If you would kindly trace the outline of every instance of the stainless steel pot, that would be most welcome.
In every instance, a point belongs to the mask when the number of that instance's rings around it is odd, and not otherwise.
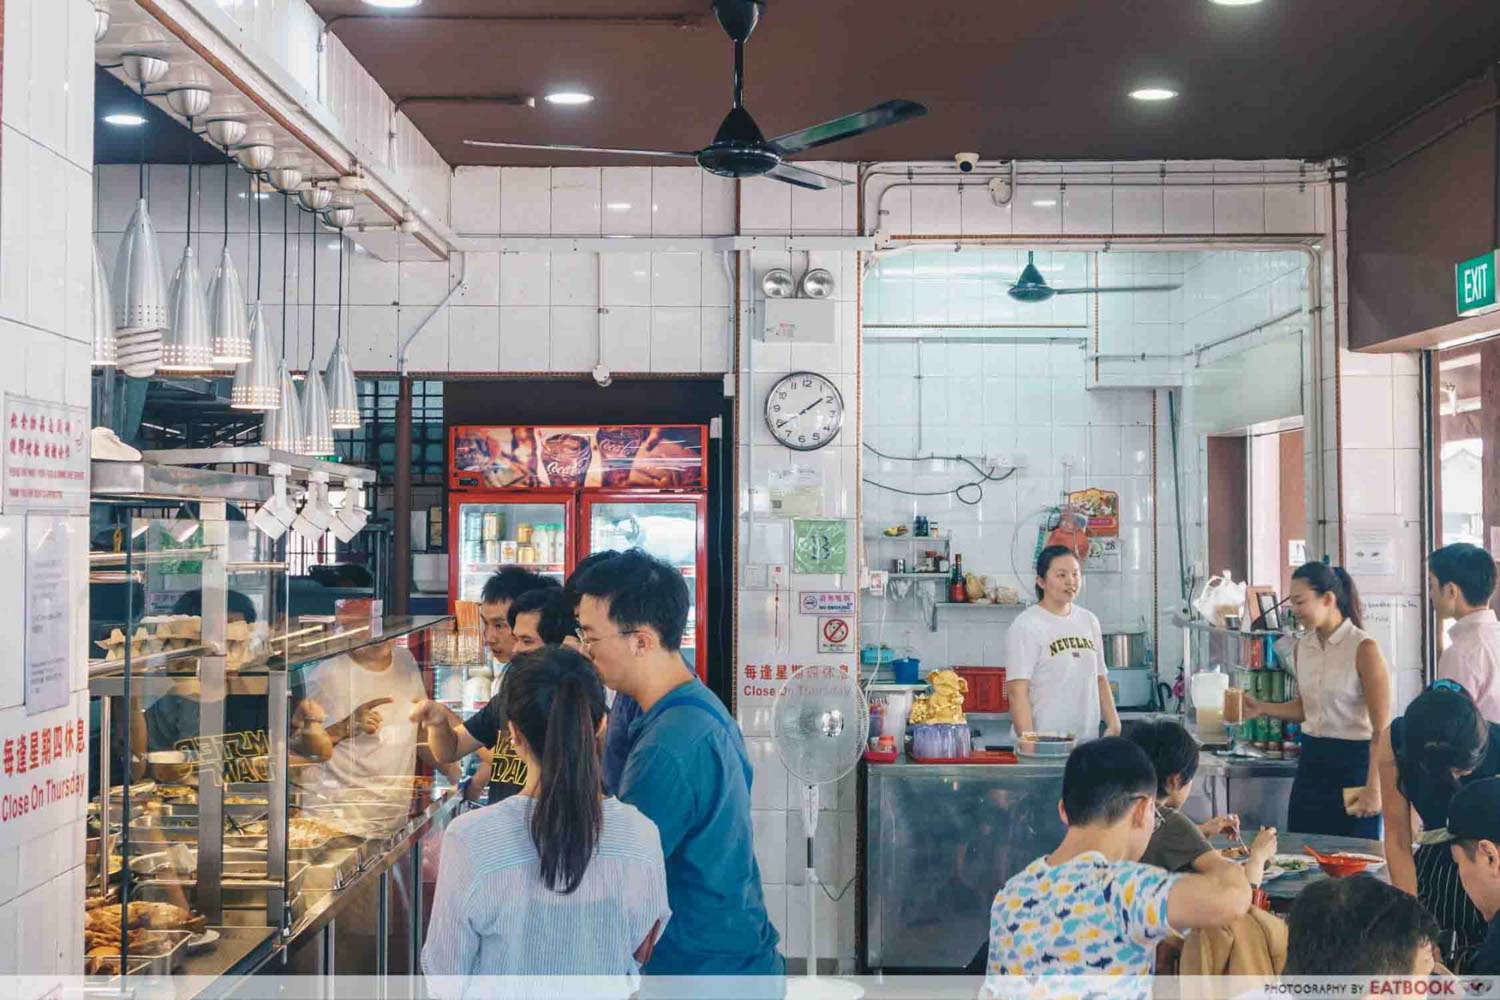
[[[1109,669],[1128,669],[1142,665],[1145,654],[1146,635],[1144,631],[1108,633],[1103,635],[1104,653],[1106,665]]]

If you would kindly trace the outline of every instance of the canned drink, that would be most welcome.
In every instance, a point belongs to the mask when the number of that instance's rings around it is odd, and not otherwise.
[[[1284,671],[1279,670],[1272,672],[1273,684],[1273,700],[1278,703],[1287,701],[1286,686],[1286,675]]]
[[[1274,743],[1279,747],[1280,743],[1283,742],[1282,725],[1281,720],[1274,718],[1268,718],[1267,723],[1266,740],[1268,744]]]
[[[903,558],[897,558],[892,560],[892,573],[899,575],[907,573],[906,564],[906,560]]]

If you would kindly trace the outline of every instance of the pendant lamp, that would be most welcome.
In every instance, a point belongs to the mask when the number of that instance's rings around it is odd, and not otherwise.
[[[96,367],[115,367],[118,359],[118,346],[114,324],[110,290],[101,255],[96,244],[94,248],[94,258],[92,294],[94,309],[92,365]]]
[[[329,405],[322,375],[316,370],[317,352],[317,220],[316,209],[304,209],[313,216],[312,229],[312,325],[307,375],[302,388],[304,453],[314,457],[325,458],[333,456],[335,452]]]
[[[168,296],[157,239],[150,219],[147,200],[145,165],[145,132],[143,127],[138,166],[138,202],[128,225],[115,263],[113,292],[114,322],[119,345],[118,360],[126,374],[135,377],[147,377],[158,371],[161,355],[161,332],[168,327],[170,320]],[[145,86],[162,78],[169,68],[165,60],[143,55],[128,54],[121,59],[125,71],[139,87],[142,117],[146,116]]]
[[[231,393],[231,406],[235,409],[258,411],[275,411],[281,404],[281,392],[272,345],[265,324],[262,304],[258,302],[250,308],[248,337],[250,360],[237,366]]]
[[[170,290],[171,320],[169,328],[163,335],[161,371],[171,373],[194,373],[211,371],[214,367],[209,317],[192,241],[192,214],[194,194],[194,167],[190,156],[187,171],[187,197],[186,220],[187,242]],[[190,133],[192,129],[192,119],[190,115],[187,120]]]
[[[276,450],[301,454],[304,447],[302,423],[302,410],[298,393],[284,358],[279,364],[276,380],[279,387],[278,395],[281,402],[280,408],[266,412],[262,435],[262,444]]]
[[[326,393],[329,405],[331,426],[335,430],[358,430],[361,424],[357,385],[352,367],[342,337],[344,321],[343,308],[344,256],[345,236],[340,230],[339,251],[338,299],[336,343],[324,375]]]
[[[277,375],[276,360],[265,324],[260,295],[263,274],[262,221],[261,200],[254,201],[256,208],[256,302],[250,311],[249,324],[250,360],[237,366],[231,393],[231,406],[236,409],[260,411],[274,411],[281,406],[282,397]]]
[[[224,241],[218,266],[210,284],[207,297],[210,328],[212,332],[212,356],[216,366],[238,365],[253,360],[248,328],[248,312],[238,275],[228,248],[229,234],[229,192],[230,166],[225,165],[224,218]]]

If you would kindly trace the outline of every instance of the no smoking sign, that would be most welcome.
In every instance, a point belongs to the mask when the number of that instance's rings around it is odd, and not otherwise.
[[[823,653],[831,653],[842,654],[853,653],[855,643],[850,619],[845,617],[819,617],[818,622],[818,652]]]

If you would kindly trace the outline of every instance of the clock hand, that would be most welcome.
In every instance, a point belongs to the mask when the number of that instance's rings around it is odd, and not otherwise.
[[[816,400],[815,400],[806,407],[801,410],[796,416],[800,416],[817,407],[822,402],[821,398]]]

